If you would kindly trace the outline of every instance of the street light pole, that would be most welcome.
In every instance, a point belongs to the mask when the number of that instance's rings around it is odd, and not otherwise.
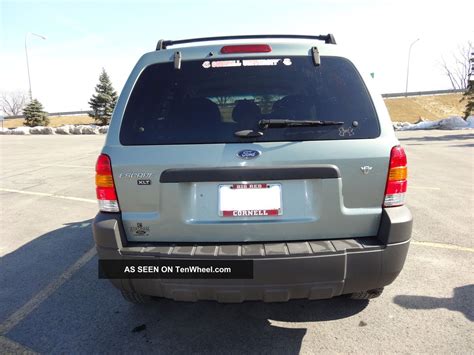
[[[46,40],[46,37],[41,35],[29,32],[25,35],[25,49],[26,57],[27,69],[29,85],[29,97],[31,102],[32,100],[32,92],[31,83],[30,72],[29,63],[28,52],[28,48],[27,44],[28,36],[31,35],[38,37],[44,40]]]
[[[405,97],[407,97],[408,88],[409,72],[410,62],[412,46],[419,41],[419,38],[418,38],[410,44],[409,49],[408,56],[407,69],[406,78],[406,82]]]

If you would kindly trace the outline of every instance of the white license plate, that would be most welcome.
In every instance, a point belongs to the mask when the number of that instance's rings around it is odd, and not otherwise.
[[[281,184],[253,183],[247,183],[245,184],[219,185],[219,215],[223,217],[264,217],[282,215]]]

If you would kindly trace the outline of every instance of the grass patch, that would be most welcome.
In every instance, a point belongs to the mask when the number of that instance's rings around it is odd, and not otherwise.
[[[49,116],[50,122],[49,127],[57,127],[68,124],[93,124],[94,120],[87,115],[75,115],[71,116]],[[22,117],[17,119],[12,119],[4,120],[4,128],[15,128],[23,125],[24,120]]]
[[[415,122],[422,118],[430,120],[435,120],[444,118],[455,115],[462,117],[465,105],[465,102],[460,102],[462,95],[460,92],[455,94],[451,94],[424,96],[401,98],[390,98],[384,99],[386,105],[391,117],[392,121],[400,121]]]

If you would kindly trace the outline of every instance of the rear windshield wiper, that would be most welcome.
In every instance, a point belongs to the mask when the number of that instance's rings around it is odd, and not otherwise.
[[[259,129],[264,130],[270,128],[302,127],[321,126],[343,125],[345,122],[335,121],[325,121],[303,120],[274,119],[263,119],[258,122]],[[242,130],[234,133],[234,135],[244,138],[255,138],[263,136],[263,132],[251,130]]]
[[[336,121],[302,120],[275,119],[263,119],[258,122],[259,127],[262,129],[275,128],[298,127],[324,126],[337,125],[342,125],[345,123],[340,121]]]

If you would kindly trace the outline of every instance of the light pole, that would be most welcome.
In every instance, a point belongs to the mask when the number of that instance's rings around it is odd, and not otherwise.
[[[406,84],[405,97],[407,97],[408,88],[409,72],[410,63],[411,51],[413,45],[419,41],[419,38],[418,38],[410,44],[409,48],[408,57],[407,69],[406,78]]]
[[[26,59],[28,76],[29,86],[29,97],[31,102],[32,100],[32,93],[31,82],[29,64],[28,53],[28,49],[27,44],[28,36],[31,35],[38,37],[44,40],[46,40],[46,37],[41,35],[29,32],[25,34],[25,47]]]

